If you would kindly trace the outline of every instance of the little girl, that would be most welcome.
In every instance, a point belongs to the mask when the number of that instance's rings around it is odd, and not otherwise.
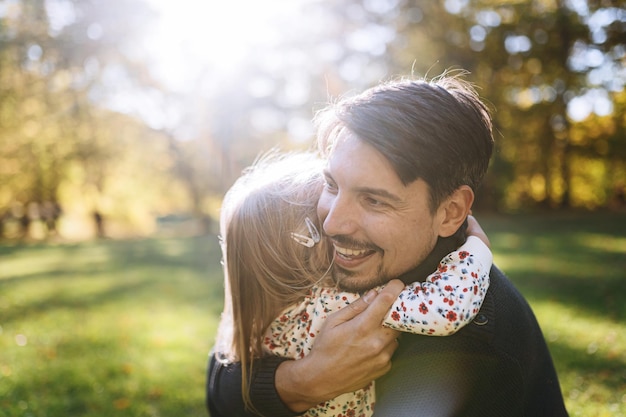
[[[309,353],[325,317],[359,298],[358,294],[347,293],[337,289],[328,273],[332,263],[332,248],[321,235],[316,211],[317,201],[324,184],[321,175],[323,162],[311,153],[280,155],[270,155],[251,166],[226,194],[222,207],[221,230],[225,272],[225,308],[218,334],[216,353],[225,361],[241,361],[243,401],[251,408],[248,392],[248,370],[255,358],[269,354],[298,359]],[[492,257],[486,237],[474,219],[470,217],[469,238],[460,248],[444,257],[437,270],[427,277],[414,277],[416,281],[405,288],[383,321],[383,325],[397,330],[425,335],[446,336],[454,333],[474,319],[480,308],[488,287]],[[374,382],[365,388],[341,395],[308,410],[303,416],[372,416],[375,401]]]

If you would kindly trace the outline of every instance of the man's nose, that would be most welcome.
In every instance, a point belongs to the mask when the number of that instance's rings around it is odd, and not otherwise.
[[[358,224],[357,219],[357,211],[355,205],[348,199],[339,195],[338,195],[330,200],[326,201],[326,205],[323,208],[326,213],[323,224],[324,231],[328,236],[343,235],[350,235],[354,233]]]

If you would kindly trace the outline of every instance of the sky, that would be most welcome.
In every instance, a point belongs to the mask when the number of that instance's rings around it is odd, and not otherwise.
[[[226,1],[214,0],[147,0],[155,9],[158,14],[158,20],[146,34],[147,45],[151,55],[156,59],[155,73],[174,89],[183,90],[190,88],[190,84],[207,72],[225,74],[232,71],[242,64],[250,50],[258,45],[277,43],[280,37],[287,35],[281,32],[280,21],[298,13],[298,8],[302,1],[276,0],[230,0]]]

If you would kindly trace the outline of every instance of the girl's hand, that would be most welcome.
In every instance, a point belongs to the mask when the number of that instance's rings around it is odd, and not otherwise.
[[[473,215],[468,215],[468,221],[467,236],[476,236],[484,242],[487,247],[491,248],[489,240],[487,236]]]

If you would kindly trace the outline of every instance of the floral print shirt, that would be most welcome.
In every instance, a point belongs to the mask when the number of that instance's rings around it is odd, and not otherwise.
[[[469,236],[465,244],[442,259],[436,271],[427,277],[424,282],[416,282],[406,286],[384,319],[383,325],[400,331],[423,335],[442,336],[451,335],[470,322],[479,311],[489,285],[489,273],[492,263],[492,255],[488,247],[477,237]],[[314,287],[301,303],[287,307],[269,326],[265,334],[264,347],[267,352],[279,356],[299,359],[308,354],[312,348],[316,336],[320,331],[323,322],[329,314],[342,308],[359,298],[358,294],[343,292],[333,287]],[[373,415],[375,399],[374,381],[366,387],[357,391],[343,394],[308,410],[303,416],[368,417]]]

